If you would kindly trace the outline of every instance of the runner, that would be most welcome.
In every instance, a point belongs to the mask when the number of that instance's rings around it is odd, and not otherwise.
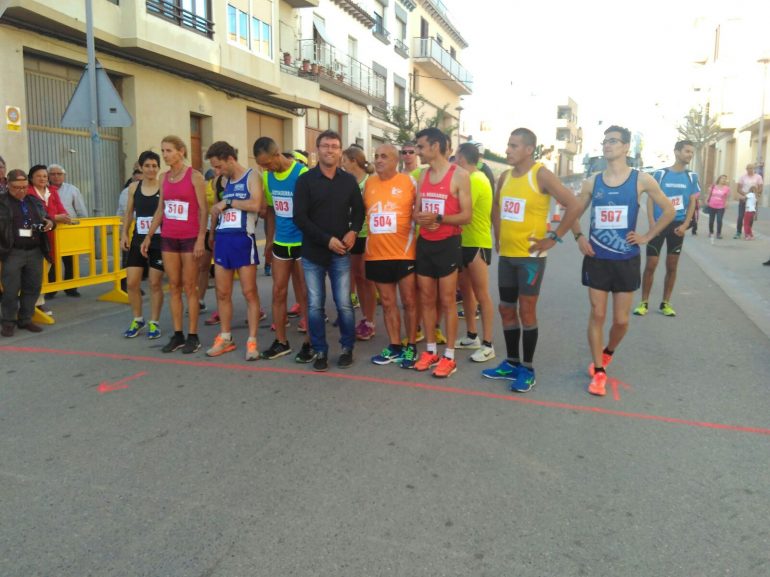
[[[221,201],[214,204],[211,210],[211,222],[214,229],[214,255],[217,304],[221,325],[221,331],[206,354],[212,358],[234,350],[236,346],[231,334],[232,312],[232,295],[234,274],[237,269],[243,295],[247,305],[247,320],[249,333],[245,357],[246,361],[256,361],[259,357],[257,338],[259,315],[259,296],[256,283],[257,267],[259,261],[255,235],[258,214],[262,207],[263,193],[259,177],[253,169],[248,169],[238,163],[237,151],[227,142],[219,141],[212,144],[206,152],[206,158],[217,171],[227,179]]]
[[[417,323],[415,257],[416,244],[414,225],[412,218],[416,195],[414,179],[410,175],[398,173],[398,151],[394,145],[382,144],[375,151],[374,161],[376,174],[367,180],[364,195],[364,204],[369,233],[365,253],[366,278],[374,282],[381,299],[385,324],[390,344],[378,355],[372,357],[372,363],[382,365],[394,362],[406,369],[414,367],[416,360],[416,339]],[[398,307],[397,288],[404,309],[407,338],[407,346],[401,345],[401,318]]]
[[[153,217],[157,210],[160,196],[160,184],[158,180],[160,165],[160,156],[153,151],[145,151],[139,157],[139,164],[142,170],[142,179],[134,182],[129,187],[126,211],[127,218],[123,221],[121,240],[122,249],[128,251],[126,263],[127,289],[130,304],[134,317],[129,327],[124,333],[125,338],[135,338],[145,326],[145,322],[142,311],[142,299],[141,284],[145,268],[149,267],[148,277],[151,295],[151,315],[148,324],[148,339],[157,339],[161,337],[159,322],[164,296],[162,287],[163,263],[159,236],[152,240],[148,252],[148,258],[142,255],[141,246]],[[132,222],[134,226],[133,236],[129,242],[129,232]],[[135,220],[129,220],[135,214]]]
[[[456,156],[457,165],[469,172],[472,208],[472,219],[469,225],[463,227],[461,238],[462,248],[462,263],[459,277],[463,300],[463,308],[467,331],[466,336],[455,341],[455,348],[464,349],[477,349],[470,357],[473,362],[484,362],[492,359],[496,356],[492,343],[494,327],[494,312],[488,286],[488,268],[491,263],[492,242],[491,223],[493,192],[486,174],[477,168],[479,160],[479,152],[477,147],[470,143],[463,143],[458,148]],[[475,311],[479,302],[481,306],[483,333],[483,340],[478,337]]]
[[[676,143],[674,151],[676,161],[672,166],[655,172],[654,177],[664,193],[670,200],[676,211],[675,219],[657,236],[650,241],[646,249],[646,263],[642,283],[642,301],[633,311],[636,316],[645,316],[648,311],[648,301],[654,279],[655,272],[664,241],[667,245],[666,272],[664,282],[663,299],[658,310],[665,316],[674,317],[676,313],[670,303],[671,297],[676,279],[677,269],[685,234],[696,211],[696,201],[700,193],[700,187],[696,173],[687,170],[687,166],[694,156],[695,150],[693,143],[687,139]],[[648,196],[647,211],[650,229],[662,214],[662,210],[653,204],[652,198]]]
[[[655,178],[627,166],[626,159],[631,135],[628,129],[612,125],[606,131],[602,144],[607,166],[605,171],[594,175],[583,183],[578,201],[582,213],[591,204],[590,230],[588,240],[580,230],[580,223],[576,220],[572,229],[580,250],[584,255],[582,270],[582,284],[588,287],[591,310],[588,327],[588,339],[593,361],[587,370],[592,379],[588,387],[589,394],[601,396],[606,394],[606,367],[612,362],[614,353],[627,332],[634,291],[640,286],[640,245],[650,241],[665,229],[674,218],[676,205],[662,192]],[[640,196],[645,191],[662,213],[644,236],[635,232]],[[613,319],[607,346],[603,349],[603,331],[610,292],[613,296]]]
[[[416,256],[416,267],[421,303],[435,303],[438,295],[446,322],[448,344],[442,357],[438,357],[436,336],[427,339],[427,350],[423,352],[415,366],[417,371],[425,371],[434,366],[433,377],[446,378],[456,372],[456,362],[454,358],[454,344],[457,336],[458,322],[455,294],[457,286],[458,267],[461,261],[461,225],[469,223],[471,219],[471,201],[469,175],[465,170],[449,162],[447,158],[448,137],[437,128],[426,128],[417,133],[417,150],[422,162],[431,165],[421,173],[413,219],[420,225]],[[436,308],[424,305],[421,309],[423,327],[436,327]]]
[[[204,178],[202,174],[185,163],[187,152],[186,146],[178,136],[166,136],[161,143],[162,156],[169,169],[161,178],[160,198],[156,211],[141,247],[142,256],[148,257],[153,235],[161,227],[161,247],[164,269],[169,279],[170,305],[174,334],[161,351],[171,353],[181,348],[184,354],[190,354],[199,350],[201,345],[197,332],[199,305],[197,284],[198,278],[198,260],[203,256],[207,218]],[[183,331],[183,310],[182,295],[183,289],[186,296],[188,311],[188,335],[186,340]]]
[[[500,255],[498,263],[499,306],[508,357],[498,367],[481,371],[485,378],[508,380],[511,391],[523,393],[530,391],[536,383],[533,361],[539,334],[537,319],[537,304],[546,264],[546,251],[560,243],[580,211],[575,197],[552,172],[532,158],[537,145],[536,135],[526,128],[517,128],[510,135],[506,152],[507,161],[513,167],[501,175],[498,181],[492,212],[496,248]],[[556,231],[548,232],[548,215],[552,197],[567,209]],[[522,346],[521,357],[519,351],[520,341]]]
[[[400,153],[402,165],[401,173],[409,174],[413,179],[418,180],[421,170],[419,158],[417,154],[416,144],[413,140],[405,143],[401,145]]]
[[[276,143],[270,137],[261,137],[253,144],[253,151],[256,162],[263,169],[263,186],[269,212],[275,220],[275,233],[272,251],[273,263],[272,313],[276,334],[276,338],[268,349],[262,352],[262,359],[274,359],[289,354],[292,350],[286,335],[287,319],[287,298],[289,279],[292,279],[296,300],[299,305],[300,315],[303,320],[307,318],[307,301],[305,284],[301,261],[302,255],[302,233],[293,222],[294,197],[296,182],[300,175],[308,171],[307,167],[281,153]],[[295,357],[295,362],[306,363],[312,362],[315,356],[311,349],[309,337],[306,333],[302,348]]]

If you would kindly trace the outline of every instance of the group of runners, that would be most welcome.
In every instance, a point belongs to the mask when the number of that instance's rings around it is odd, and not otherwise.
[[[456,349],[475,349],[470,360],[483,363],[494,358],[494,311],[488,283],[493,247],[498,254],[499,308],[507,356],[498,366],[480,371],[485,378],[505,380],[512,391],[527,392],[536,384],[534,357],[539,334],[536,310],[548,252],[571,230],[583,256],[582,282],[588,289],[591,308],[587,333],[591,352],[588,393],[606,395],[606,370],[627,331],[634,293],[641,285],[640,245],[648,243],[643,302],[634,312],[645,315],[653,275],[663,240],[669,242],[662,313],[671,316],[670,299],[682,240],[694,210],[698,179],[686,169],[694,149],[690,142],[676,143],[676,164],[651,176],[626,166],[631,134],[626,128],[610,126],[602,143],[608,169],[585,180],[578,197],[534,157],[537,141],[534,132],[520,127],[510,134],[505,156],[511,168],[494,181],[474,144],[462,143],[451,157],[449,138],[435,127],[423,130],[407,145],[381,144],[374,152],[372,171],[359,146],[343,150],[339,135],[330,132],[319,135],[319,166],[311,170],[295,158],[282,152],[274,140],[262,136],[252,146],[261,174],[240,164],[237,151],[225,141],[212,144],[205,155],[218,175],[218,195],[208,207],[203,176],[185,163],[186,146],[177,137],[165,137],[160,150],[169,170],[159,178],[160,157],[149,151],[139,157],[144,179],[131,186],[128,214],[135,213],[133,240],[128,239],[130,223],[125,223],[122,243],[128,251],[128,287],[135,316],[125,336],[134,337],[145,327],[139,286],[145,264],[150,266],[152,320],[147,321],[149,338],[161,337],[158,321],[163,294],[159,283],[164,270],[168,277],[174,333],[162,351],[192,353],[201,347],[197,332],[199,311],[198,262],[213,248],[218,315],[221,328],[207,354],[215,357],[237,348],[232,335],[232,294],[236,271],[247,306],[248,335],[246,360],[276,359],[293,352],[286,333],[288,285],[292,281],[299,314],[310,329],[295,359],[320,371],[328,369],[323,312],[317,279],[306,283],[305,273],[313,263],[303,261],[303,250],[317,262],[319,247],[336,256],[360,255],[344,266],[352,268],[365,317],[354,333],[365,341],[374,336],[376,297],[380,299],[388,345],[370,360],[378,365],[392,364],[445,378],[457,371]],[[361,198],[342,210],[340,235],[329,235],[308,214],[308,191],[316,186],[335,187],[340,164],[356,177]],[[272,344],[260,353],[257,347],[257,330],[261,312],[255,277],[258,257],[255,229],[260,214],[275,226],[272,247],[272,318],[276,335]],[[344,348],[337,367],[346,368],[354,362],[349,269],[346,275],[330,274]],[[641,194],[648,194],[649,229],[645,235],[636,231]],[[467,332],[458,339],[459,321],[455,293],[461,288]],[[551,197],[565,209],[556,229],[549,230]],[[443,318],[447,344],[440,355],[436,328]],[[606,342],[604,328],[610,294],[613,298],[611,328]],[[590,226],[584,235],[579,218],[590,206]],[[188,306],[188,335],[183,332],[183,291]],[[481,312],[482,335],[477,333],[476,308]],[[417,342],[424,336],[425,349],[418,354]]]

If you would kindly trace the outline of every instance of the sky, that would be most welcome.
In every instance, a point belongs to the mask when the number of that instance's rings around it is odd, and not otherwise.
[[[690,108],[701,103],[703,96],[692,89],[697,66],[694,62],[704,58],[709,45],[692,25],[699,17],[711,20],[734,16],[754,15],[768,27],[754,42],[770,47],[770,3],[744,0],[649,0],[645,2],[550,0],[536,4],[519,0],[444,0],[455,23],[470,45],[461,55],[462,64],[474,74],[474,94],[463,99],[463,124],[465,131],[494,151],[503,152],[510,129],[526,124],[528,115],[525,95],[555,98],[565,104],[568,96],[578,103],[578,120],[585,137],[584,154],[602,139],[600,125],[618,124],[643,133],[647,150],[670,150],[677,137],[676,127]],[[478,128],[481,121],[492,125],[494,131],[481,133]]]

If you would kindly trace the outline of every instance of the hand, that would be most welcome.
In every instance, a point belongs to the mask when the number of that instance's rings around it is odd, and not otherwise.
[[[130,249],[130,245],[128,237],[129,236],[123,235],[121,237],[121,246],[122,250],[127,251]]]
[[[45,227],[44,225],[43,231],[46,232],[53,230],[54,226],[54,222],[48,219],[44,219]]]
[[[57,215],[56,220],[63,223],[67,224],[71,224],[72,219],[70,218],[68,214],[60,214],[62,215]]]
[[[212,206],[210,212],[210,219],[211,227],[216,228],[219,216],[223,209],[220,205],[223,203],[218,203],[213,205]]]
[[[196,240],[193,251],[193,255],[194,259],[199,259],[203,256],[204,252],[204,244],[205,238],[199,236]]]
[[[556,243],[556,241],[549,237],[541,239],[537,239],[534,237],[530,237],[528,240],[532,243],[528,250],[530,254],[535,254],[537,257],[541,252],[546,251],[553,247]]]
[[[347,253],[347,249],[344,243],[337,238],[336,237],[332,237],[329,242],[328,246],[331,251],[339,255],[344,255]]]
[[[147,258],[151,239],[149,235],[147,235],[141,244],[140,249],[140,251],[143,257]]]
[[[419,225],[428,228],[428,230],[435,230],[427,227],[431,225],[436,224],[436,220],[437,214],[430,212],[418,212],[416,216],[416,220]]]
[[[347,250],[351,250],[355,244],[357,236],[355,232],[350,231],[344,235],[342,241],[345,246]]]
[[[495,250],[498,254],[500,251],[500,243],[499,239],[495,239]]]
[[[582,254],[586,256],[593,257],[595,256],[595,252],[592,247],[588,239],[587,239],[585,235],[579,237],[577,241],[578,247]]]
[[[634,231],[630,231],[627,235],[626,239],[628,243],[634,245],[638,245],[647,244],[650,240],[648,235],[642,235]]]
[[[684,223],[674,229],[674,232],[677,236],[682,237],[685,235],[687,228]]]

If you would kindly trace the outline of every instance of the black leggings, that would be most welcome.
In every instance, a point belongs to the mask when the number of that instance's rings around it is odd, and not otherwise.
[[[725,210],[724,208],[718,209],[714,208],[710,208],[709,219],[709,234],[713,234],[713,228],[715,217],[717,222],[717,236],[721,236],[722,232],[722,228],[723,218]]]

